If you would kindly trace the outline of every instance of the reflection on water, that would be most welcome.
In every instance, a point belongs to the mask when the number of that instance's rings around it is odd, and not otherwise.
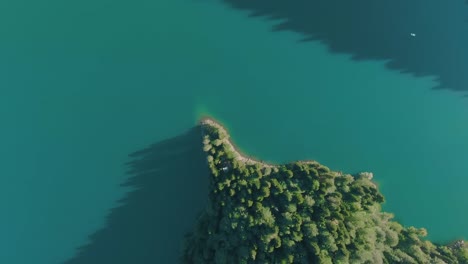
[[[465,72],[468,66],[468,6],[460,0],[447,2],[439,1],[409,0],[384,1],[362,0],[354,1],[332,0],[296,0],[292,1],[274,0],[223,0],[236,8],[250,10],[253,16],[264,16],[282,20],[284,22],[276,23],[275,30],[287,30],[301,33],[305,35],[304,40],[309,41],[318,40],[324,43],[334,52],[352,54],[355,60],[388,60],[387,67],[398,71],[410,73],[416,76],[437,76],[440,83],[434,88],[455,90],[464,92],[468,92],[468,76]]]
[[[184,134],[152,145],[145,149],[136,152],[130,155],[129,170],[130,177],[124,185],[135,189],[130,192],[120,201],[121,205],[113,210],[108,216],[106,225],[90,237],[91,241],[88,245],[81,247],[78,255],[65,263],[70,264],[101,264],[105,263],[120,264],[132,264],[177,263],[179,252],[185,233],[190,231],[196,220],[196,216],[203,209],[208,197],[208,178],[209,172],[206,163],[206,157],[202,150],[200,126],[198,126]]]

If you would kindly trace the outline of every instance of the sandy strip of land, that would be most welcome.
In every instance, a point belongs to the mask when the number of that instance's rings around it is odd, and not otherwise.
[[[229,136],[227,136],[227,137],[223,139],[223,143],[224,143],[229,146],[229,147],[234,154],[235,152],[236,159],[250,165],[260,164],[261,166],[273,168],[274,167],[278,167],[277,165],[269,164],[255,159],[242,154],[241,153],[234,145],[229,138]],[[200,121],[201,126],[202,125],[209,125],[215,127],[227,135],[229,135],[227,131],[221,124],[210,118],[205,118]]]

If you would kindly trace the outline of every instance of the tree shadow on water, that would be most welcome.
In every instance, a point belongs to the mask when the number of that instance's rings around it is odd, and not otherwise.
[[[251,11],[251,16],[258,16],[281,20],[274,27],[275,31],[286,30],[300,33],[304,35],[304,41],[319,41],[328,46],[331,52],[351,54],[354,60],[382,60],[387,61],[386,67],[401,72],[410,73],[416,76],[433,76],[439,84],[433,88],[442,89],[448,89],[465,93],[468,89],[468,74],[464,74],[468,66],[468,8],[464,0],[445,1],[435,0],[222,0],[234,8]]]
[[[121,206],[113,209],[107,218],[107,226],[90,236],[90,243],[80,248],[78,254],[63,264],[132,264],[177,263],[184,235],[194,226],[197,215],[206,205],[208,194],[208,180],[209,172],[206,162],[206,157],[202,150],[201,129],[197,126],[184,134],[158,143],[130,155],[131,160],[128,164],[130,177],[124,185],[135,188],[121,200]]]

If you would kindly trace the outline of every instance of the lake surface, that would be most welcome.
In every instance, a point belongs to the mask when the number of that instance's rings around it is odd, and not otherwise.
[[[0,3],[0,111],[0,163],[2,168],[0,190],[0,263],[21,264],[73,263],[78,264],[108,263],[127,264],[141,256],[140,263],[153,263],[160,258],[173,263],[179,239],[191,226],[207,195],[203,158],[197,148],[197,131],[192,129],[199,117],[208,114],[220,120],[228,127],[236,144],[248,154],[273,162],[284,162],[301,159],[314,159],[334,169],[346,172],[373,171],[387,200],[384,208],[405,224],[428,228],[431,239],[442,242],[457,238],[468,238],[468,201],[466,196],[468,183],[468,100],[453,89],[432,90],[440,84],[440,76],[419,77],[388,68],[385,60],[353,60],[353,54],[330,52],[326,41],[301,42],[303,35],[289,31],[273,32],[272,28],[278,21],[260,17],[249,17],[248,13],[213,0],[112,1],[108,0],[68,2],[58,1],[5,0]],[[402,36],[410,38],[408,28],[401,28]]]

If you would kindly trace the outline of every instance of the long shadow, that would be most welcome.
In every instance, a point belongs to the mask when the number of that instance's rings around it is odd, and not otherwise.
[[[418,76],[433,76],[440,83],[435,88],[465,92],[468,91],[468,34],[468,7],[464,0],[445,1],[437,0],[223,0],[234,8],[251,11],[251,16],[261,16],[279,20],[273,30],[287,30],[305,34],[304,41],[320,41],[328,46],[331,52],[352,54],[354,60],[386,60],[388,68]]]
[[[184,234],[191,230],[198,214],[206,204],[208,196],[208,177],[209,173],[206,163],[206,157],[202,151],[201,134],[200,127],[196,127],[182,135],[166,140],[134,153],[130,155],[132,160],[128,164],[130,177],[124,185],[135,188],[121,200],[121,206],[113,209],[107,218],[107,226],[90,236],[90,243],[80,248],[78,254],[72,259],[65,262],[65,264],[132,264],[177,263]]]

